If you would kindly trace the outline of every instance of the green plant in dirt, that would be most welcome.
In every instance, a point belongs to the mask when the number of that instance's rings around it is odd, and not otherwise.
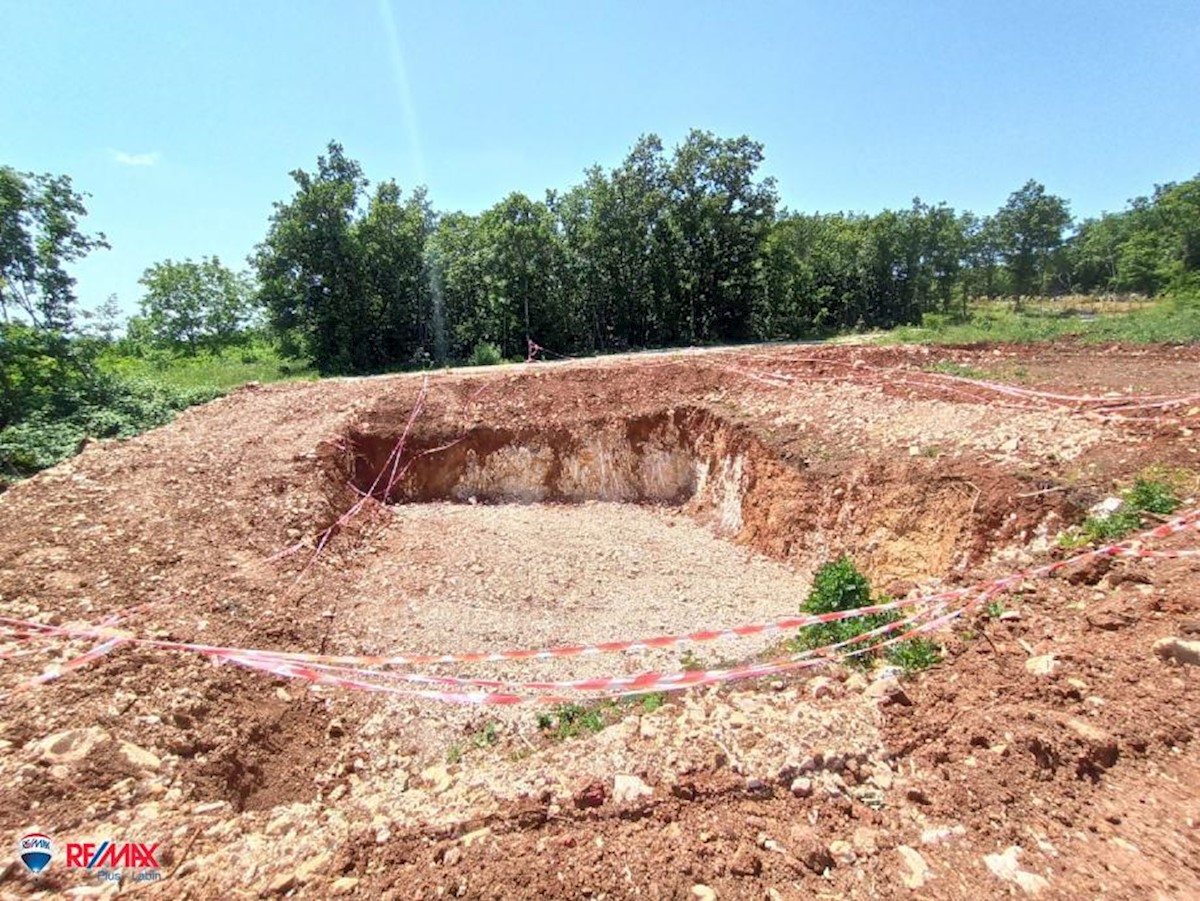
[[[539,714],[537,724],[539,729],[551,739],[560,740],[577,737],[584,734],[601,732],[609,724],[611,715],[617,706],[612,701],[604,701],[594,706],[588,707],[573,703],[558,705],[551,712]]]
[[[463,754],[463,749],[459,743],[453,743],[448,747],[446,757],[447,763],[453,765],[461,762]]]
[[[704,670],[706,666],[693,649],[689,648],[682,653],[680,660],[680,666],[683,671],[697,671]]]
[[[642,696],[640,699],[641,706],[644,713],[652,713],[662,707],[666,702],[666,693],[662,692],[657,692]]]
[[[987,378],[988,374],[981,370],[950,361],[941,361],[926,367],[927,371],[973,379],[982,379]]]
[[[472,739],[473,744],[479,748],[489,747],[495,745],[499,740],[498,727],[495,722],[489,721],[479,730],[475,734]]]
[[[1172,514],[1180,504],[1176,489],[1166,479],[1143,476],[1138,477],[1130,488],[1122,493],[1120,507],[1106,515],[1088,517],[1080,526],[1066,531],[1059,537],[1059,545],[1067,549],[1074,549],[1093,542],[1118,540],[1144,526],[1146,514],[1161,516]]]
[[[984,609],[985,613],[989,619],[999,619],[1005,610],[1004,602],[998,599],[993,599],[986,604]]]
[[[857,616],[802,628],[788,646],[794,651],[810,650],[848,643],[840,652],[852,655],[846,657],[848,664],[868,670],[874,663],[876,658],[875,648],[885,637],[877,636],[859,641],[853,640],[898,619],[895,613],[882,613]],[[854,610],[887,601],[886,597],[872,598],[870,583],[847,555],[822,565],[815,574],[812,589],[800,609],[802,613],[817,614]]]
[[[933,640],[921,637],[916,637],[899,642],[887,650],[887,658],[890,663],[901,668],[907,673],[914,673],[928,668],[941,661],[941,649]]]

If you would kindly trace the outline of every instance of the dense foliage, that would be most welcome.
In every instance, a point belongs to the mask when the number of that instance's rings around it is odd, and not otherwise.
[[[392,181],[371,192],[361,169],[335,142],[319,160],[316,173],[293,172],[298,191],[278,206],[254,261],[272,326],[281,337],[304,350],[322,372],[360,372],[477,357],[477,348],[496,347],[503,358],[523,357],[528,337],[557,352],[574,354],[633,348],[819,336],[840,330],[919,324],[931,314],[962,318],[969,298],[1060,294],[1075,290],[1153,294],[1190,283],[1200,263],[1200,179],[1160,187],[1125,211],[1083,222],[1075,233],[1068,202],[1029,180],[989,217],[915,199],[909,208],[877,213],[801,213],[780,209],[773,179],[759,176],[764,147],[747,137],[728,139],[695,130],[669,154],[655,135],[643,136],[615,169],[591,168],[580,184],[537,200],[515,192],[479,215],[434,213],[421,189],[405,200]]]

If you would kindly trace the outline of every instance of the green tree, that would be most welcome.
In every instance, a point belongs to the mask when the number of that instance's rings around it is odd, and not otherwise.
[[[72,324],[75,280],[63,268],[96,249],[109,247],[103,234],[88,235],[79,230],[79,221],[86,213],[83,194],[76,192],[69,177],[19,172],[9,166],[0,166],[0,314],[6,323],[22,317],[35,327],[65,330]]]
[[[367,372],[382,365],[368,337],[370,330],[353,227],[359,213],[359,201],[368,184],[358,163],[347,157],[340,143],[330,142],[326,156],[319,156],[316,173],[294,170],[291,175],[298,188],[289,203],[276,203],[268,233],[252,258],[260,286],[260,296],[274,330],[289,346],[294,343],[324,372]]]
[[[410,362],[430,344],[427,286],[424,245],[436,222],[422,188],[406,200],[394,181],[383,182],[367,197],[368,182],[358,163],[348,158],[340,144],[331,141],[314,174],[298,170],[291,174],[298,188],[289,203],[276,203],[268,234],[252,258],[271,327],[289,345],[296,344],[323,372],[366,373]]]
[[[1061,198],[1046,193],[1044,186],[1031,179],[1020,189],[1012,193],[1004,206],[996,213],[994,220],[1001,255],[1004,259],[1010,281],[1010,290],[1016,295],[1045,294],[1055,270],[1056,255],[1063,244],[1065,231],[1071,226],[1072,220],[1067,202]]]
[[[145,336],[154,344],[195,354],[202,348],[213,351],[237,342],[243,334],[253,309],[253,294],[248,276],[234,272],[221,264],[217,257],[204,257],[198,262],[189,259],[182,262],[167,260],[148,267],[139,282],[146,290],[140,301]]]

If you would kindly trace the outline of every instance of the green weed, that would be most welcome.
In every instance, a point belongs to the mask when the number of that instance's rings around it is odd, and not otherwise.
[[[1144,514],[1168,515],[1176,510],[1180,503],[1173,487],[1165,480],[1139,476],[1121,496],[1121,505],[1109,515],[1088,517],[1080,526],[1067,530],[1059,536],[1059,545],[1066,549],[1075,549],[1094,542],[1109,542],[1118,540],[1144,527]]]

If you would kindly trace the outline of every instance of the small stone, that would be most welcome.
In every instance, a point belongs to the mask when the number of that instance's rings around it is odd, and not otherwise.
[[[904,690],[898,679],[893,676],[886,676],[872,681],[865,690],[864,696],[882,705],[891,704],[902,706],[912,706],[912,701]]]
[[[999,879],[1016,884],[1028,894],[1036,895],[1049,886],[1049,882],[1044,878],[1037,874],[1020,869],[1018,859],[1021,852],[1020,847],[1015,845],[1007,848],[1004,852],[998,854],[984,855],[984,862],[988,869]]]
[[[625,803],[634,801],[642,797],[652,795],[653,791],[645,782],[635,775],[623,774],[618,774],[614,777],[613,798],[616,803]]]
[[[260,894],[261,896],[266,897],[274,895],[283,895],[295,887],[296,883],[296,877],[294,873],[281,873],[274,877]]]
[[[869,857],[877,853],[879,848],[879,831],[865,826],[855,828],[852,838],[852,845],[856,853]]]
[[[296,880],[302,884],[307,883],[314,875],[327,867],[334,857],[331,852],[325,851],[307,859],[298,866],[296,873]]]
[[[1057,669],[1059,664],[1052,654],[1048,654],[1031,657],[1024,662],[1025,669],[1032,675],[1040,677],[1050,676]]]
[[[828,850],[811,827],[803,823],[796,823],[791,826],[789,834],[789,843],[795,856],[810,870],[819,876],[835,864]]]
[[[607,793],[603,783],[596,781],[589,784],[576,794],[573,800],[576,808],[581,809],[596,808],[602,806],[606,799]]]
[[[856,861],[857,857],[853,847],[849,842],[842,840],[834,840],[828,847],[828,851],[830,856],[837,865],[848,865],[852,864]]]
[[[885,763],[880,762],[873,766],[869,779],[871,783],[881,790],[885,791],[890,790],[894,782],[894,776],[889,766]]]
[[[827,676],[818,676],[811,679],[808,684],[808,689],[809,693],[814,699],[831,698],[836,696],[836,689],[838,685],[835,681]]]
[[[462,835],[461,844],[464,848],[468,848],[486,838],[492,834],[492,828],[485,826]]]
[[[730,863],[730,871],[733,875],[747,877],[756,876],[762,871],[762,862],[758,855],[746,846],[742,846],[735,853]]]
[[[896,849],[901,859],[900,876],[902,883],[908,888],[914,890],[922,888],[933,877],[928,864],[920,853],[910,846],[901,845]]]
[[[108,733],[98,727],[89,727],[69,730],[51,735],[38,741],[35,746],[38,750],[42,759],[53,764],[67,764],[79,762],[87,757],[100,745],[110,740]]]
[[[452,846],[445,851],[442,857],[442,862],[444,866],[452,867],[461,862],[463,854],[460,848],[456,846]]]
[[[1182,665],[1200,666],[1200,641],[1186,640],[1176,637],[1165,637],[1155,642],[1153,646],[1153,652],[1164,660],[1173,660]]]
[[[1108,769],[1115,765],[1119,756],[1119,748],[1116,740],[1108,733],[1083,719],[1073,718],[1067,720],[1066,725],[1084,744],[1087,749],[1080,766],[1087,764],[1091,769],[1103,770]]]
[[[420,775],[422,780],[432,789],[435,794],[439,794],[443,793],[449,789],[453,781],[446,767],[441,765],[435,765],[422,770]]]
[[[129,742],[121,741],[119,748],[119,752],[129,764],[142,771],[157,772],[161,767],[161,759],[150,751]]]
[[[691,896],[699,901],[716,901],[717,895],[715,891],[709,886],[702,884],[696,884],[691,887],[690,892]]]
[[[935,845],[950,841],[955,838],[965,835],[967,829],[959,823],[952,826],[943,826],[927,828],[921,832],[921,843],[927,845]]]
[[[338,877],[330,886],[330,894],[336,896],[351,894],[355,889],[359,883],[360,879],[353,877]]]
[[[794,779],[791,784],[790,790],[793,795],[798,798],[809,798],[813,793],[813,782],[811,778],[801,776]]]

